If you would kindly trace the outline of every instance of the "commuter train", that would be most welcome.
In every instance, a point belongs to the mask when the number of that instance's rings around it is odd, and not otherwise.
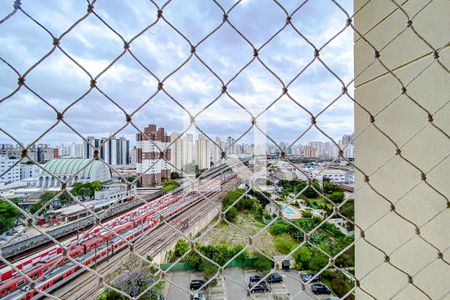
[[[233,173],[223,175],[221,179],[213,179],[206,185],[199,187],[197,191],[192,191],[175,197],[169,194],[109,222],[103,226],[108,229],[97,227],[91,232],[83,236],[80,242],[72,240],[64,249],[58,246],[51,249],[54,257],[48,256],[47,260],[35,262],[36,258],[31,259],[21,265],[32,265],[33,269],[26,271],[22,271],[27,277],[13,269],[1,274],[0,297],[11,296],[15,299],[32,299],[42,291],[49,291],[54,289],[77,276],[86,269],[80,265],[89,267],[103,260],[124,248],[129,244],[124,241],[132,242],[145,232],[156,228],[161,222],[161,216],[166,220],[171,218],[209,196],[220,190],[221,186],[237,176]],[[40,281],[33,287],[29,285],[30,280],[26,277]],[[50,274],[57,270],[56,274]]]

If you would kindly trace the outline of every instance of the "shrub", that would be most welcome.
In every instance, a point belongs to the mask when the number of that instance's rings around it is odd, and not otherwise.
[[[310,218],[312,217],[312,213],[311,210],[307,209],[309,210],[305,210],[302,214],[303,217],[306,218]]]
[[[258,252],[255,252],[253,255],[255,261],[254,266],[257,271],[261,272],[269,270],[273,267],[273,263],[272,260],[271,260]]]
[[[235,221],[237,217],[238,212],[236,208],[234,207],[230,208],[225,214],[225,219],[231,222],[235,222]]]
[[[331,194],[325,196],[330,200],[335,203],[341,203],[344,199],[345,197],[344,192],[339,191],[335,192],[334,192]]]
[[[186,240],[182,239],[178,240],[175,246],[175,247],[172,259],[174,260],[177,258],[182,256],[189,251],[189,244]]]
[[[296,246],[297,244],[289,234],[285,233],[282,234],[274,238],[274,244],[277,250],[278,251],[282,254],[287,254],[291,252]]]
[[[291,225],[288,224],[282,221],[278,221],[269,227],[268,231],[273,235],[279,235],[284,233],[288,233],[290,229]]]
[[[331,281],[331,287],[336,295],[340,297],[342,297],[348,293],[348,291],[352,289],[352,284],[347,278],[346,280],[342,274],[341,276],[336,278]],[[345,298],[348,299],[350,298]]]
[[[320,270],[325,267],[328,263],[329,260],[328,259],[325,255],[321,254],[320,254],[313,256],[311,260],[309,262],[308,266],[311,271],[316,272]]]
[[[302,246],[295,252],[294,252],[293,256],[296,262],[296,265],[298,269],[303,270],[301,269],[306,269],[310,260],[311,260],[312,254],[310,250],[307,246]]]

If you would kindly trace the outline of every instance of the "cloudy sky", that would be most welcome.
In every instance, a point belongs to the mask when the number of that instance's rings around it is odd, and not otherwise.
[[[316,116],[341,93],[342,85],[314,56],[314,49],[289,25],[267,43],[286,24],[286,12],[290,14],[296,10],[301,2],[292,0],[280,1],[285,11],[271,0],[244,0],[234,7],[229,14],[229,20],[245,37],[247,41],[227,23],[222,25],[223,10],[228,11],[236,2],[231,0],[216,0],[222,7],[209,0],[174,0],[163,7],[163,17],[185,37],[178,33],[162,19],[145,31],[146,27],[157,21],[157,7],[149,1],[99,0],[94,5],[94,12],[112,28],[109,28],[92,13],[61,38],[60,46],[65,53],[57,48],[32,70],[28,70],[53,49],[51,34],[58,38],[86,14],[87,1],[22,0],[23,11],[18,11],[7,20],[2,19],[12,11],[14,1],[0,1],[0,58],[0,109],[0,128],[25,143],[32,142],[56,122],[56,113],[73,104],[64,114],[64,120],[82,135],[107,136],[125,126],[125,115],[122,109],[132,116],[133,123],[140,129],[153,122],[170,132],[183,130],[189,123],[189,117],[183,107],[193,115],[201,112],[195,123],[210,136],[238,137],[251,126],[251,114],[258,117],[258,124],[277,141],[292,142],[307,129],[310,123],[310,115],[285,95],[268,109],[269,105],[282,94],[282,81],[288,88],[289,95]],[[347,16],[329,0],[310,0],[292,15],[292,24],[312,43],[319,49],[345,27]],[[352,30],[348,28],[321,50],[320,57],[346,84],[352,81],[353,73]],[[349,98],[343,97],[318,116],[318,125],[336,139],[353,131],[353,104]],[[80,141],[79,136],[61,122],[39,141],[55,144]],[[28,72],[25,77],[27,86],[39,95],[41,99],[25,87],[8,97],[17,87],[17,75],[4,61],[8,62],[21,74]],[[327,139],[313,128],[298,143]],[[118,133],[133,140],[136,130],[131,124]],[[97,79],[98,90],[94,88],[78,102],[72,104],[90,89],[90,76]],[[128,52],[118,58],[124,50],[123,41],[131,41],[130,50],[140,63]],[[350,0],[343,0],[339,3],[351,14],[352,5]],[[0,143],[14,143],[8,136],[0,132]],[[157,91],[158,82],[163,80],[165,92],[161,91],[148,101]],[[260,49],[259,57],[266,66],[253,57],[253,47]],[[195,45],[197,57],[191,55],[191,47],[188,41]],[[250,141],[253,134],[252,129],[242,141]],[[229,95],[220,93],[225,82]],[[46,31],[24,14],[30,14]],[[234,102],[230,96],[248,110],[250,114]],[[164,1],[155,1],[160,8],[164,5]],[[276,73],[276,78],[266,67]],[[117,58],[113,66],[105,70]],[[76,65],[68,55],[81,66]],[[211,70],[202,64],[200,58]]]

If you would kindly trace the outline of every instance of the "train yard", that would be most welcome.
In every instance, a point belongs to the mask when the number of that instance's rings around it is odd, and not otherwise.
[[[4,299],[39,299],[47,293],[54,293],[56,297],[66,299],[87,299],[96,294],[104,286],[98,284],[98,275],[110,271],[124,256],[128,254],[131,247],[139,253],[147,255],[154,255],[173,241],[180,233],[171,227],[181,230],[188,224],[192,224],[206,212],[212,208],[211,199],[220,199],[229,181],[235,178],[235,174],[229,174],[212,180],[196,189],[179,195],[167,195],[159,198],[150,203],[122,215],[94,228],[78,237],[65,242],[62,246],[55,246],[48,250],[48,255],[44,257],[37,255],[29,257],[15,265],[22,264],[21,269],[8,267],[1,269],[0,296]],[[88,284],[77,284],[78,280]],[[74,280],[69,286],[65,283]],[[203,201],[207,196],[209,201]],[[79,287],[73,290],[74,285]]]

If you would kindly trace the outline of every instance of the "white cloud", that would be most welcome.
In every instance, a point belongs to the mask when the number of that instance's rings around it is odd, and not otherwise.
[[[61,46],[94,77],[104,70],[123,49],[123,42],[92,15],[80,24],[62,40]],[[30,74],[30,84],[36,87],[37,91],[61,108],[80,96],[89,83],[87,75],[57,50]],[[142,62],[161,79],[181,64],[190,54],[189,45],[176,33],[161,21],[131,44],[131,49]],[[98,84],[129,112],[137,107],[156,90],[157,81],[140,66],[127,54],[98,79]],[[194,112],[199,111],[220,94],[221,83],[195,58],[166,81],[163,88]],[[229,92],[255,115],[263,110],[281,94],[281,84],[256,61],[229,85]],[[225,82],[238,71],[252,54],[248,45],[231,30],[222,28],[222,33],[214,34],[211,38],[215,43],[206,43],[199,47],[199,55],[220,75]],[[287,29],[286,34],[268,44],[261,52],[261,59],[271,67],[286,83],[302,69],[312,58],[312,49],[291,29]],[[289,93],[299,102],[315,114],[341,93],[341,85],[316,61],[289,89]],[[0,30],[0,42],[3,46],[0,53],[22,70],[31,65],[52,46],[49,38],[33,39],[36,25],[15,23],[12,17],[9,33]],[[70,111],[71,120],[86,134],[94,131],[98,134],[112,132],[123,122],[123,117],[101,94],[97,93],[89,96],[96,110],[100,110],[104,102],[108,111],[104,116],[97,111],[87,112],[82,101]],[[21,118],[23,122],[18,123],[16,129],[25,141],[36,135],[41,128],[30,126],[34,121],[37,125],[47,121],[48,113],[38,115],[33,112],[41,109],[40,103],[17,94],[8,106],[0,103],[1,118],[0,127]],[[285,98],[264,113],[271,130],[281,138],[292,138],[310,123],[309,116],[299,107]],[[201,119],[208,122],[215,135],[237,135],[249,122],[249,116],[229,99],[220,99],[212,108],[202,113]],[[127,38],[140,31],[144,25],[154,21],[154,8],[143,11],[136,3],[123,12],[98,4],[98,13],[116,29]],[[347,84],[353,77],[353,43],[351,30],[347,30],[322,50],[321,57]],[[140,126],[157,118],[161,126],[180,131],[176,128],[185,116],[174,102],[165,96],[158,96],[139,114]],[[35,9],[30,1],[29,6],[32,15],[54,29],[68,28],[85,10],[85,5],[62,4],[56,9],[36,5]],[[353,130],[353,103],[348,100],[338,102],[320,118],[321,125],[337,137]],[[314,18],[327,21],[319,27],[306,30],[320,46],[345,25],[345,17],[335,12],[319,15],[309,15],[302,12],[302,19]],[[190,25],[189,20],[205,17],[204,22],[196,22],[193,32],[209,32],[213,14],[204,13],[205,9],[193,9],[189,19],[179,19],[177,24]],[[267,8],[263,2],[247,0],[237,6],[249,13],[256,5],[261,10],[274,8],[272,3]],[[240,20],[242,28],[250,28],[247,34],[255,34],[260,39],[268,33],[256,32],[251,19]],[[262,20],[275,31],[279,28],[279,20]],[[4,80],[0,85],[1,90],[11,90],[8,81]],[[171,11],[173,18],[182,17],[181,12]],[[21,117],[15,112],[25,104],[27,108],[20,111]],[[117,15],[132,14],[119,20]],[[227,113],[231,108],[236,109],[236,113]],[[212,3],[211,11],[219,9]],[[110,119],[116,117],[121,119],[114,122]],[[185,5],[197,5],[186,1]],[[174,115],[164,118],[165,113]],[[132,134],[132,130],[127,128],[127,133]],[[67,136],[61,133],[61,140]],[[227,126],[218,126],[228,122]],[[13,34],[19,31],[24,34]]]

